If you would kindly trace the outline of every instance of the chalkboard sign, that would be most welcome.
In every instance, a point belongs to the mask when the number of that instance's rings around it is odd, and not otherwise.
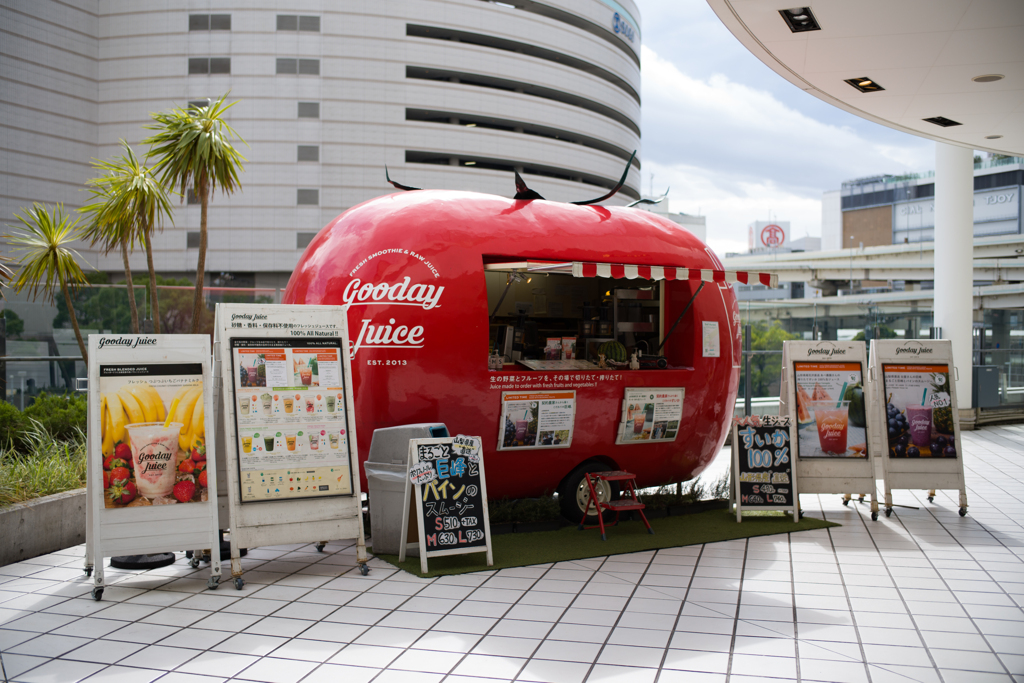
[[[742,521],[742,510],[747,509],[770,510],[792,510],[794,521],[799,521],[799,504],[792,452],[793,441],[791,423],[789,417],[761,416],[760,418],[734,422],[732,444],[734,493],[737,521]]]
[[[427,573],[427,558],[486,551],[488,567],[493,564],[487,504],[487,494],[480,437],[459,436],[454,437],[410,440],[408,482],[414,487],[419,537],[419,551],[422,573]],[[403,529],[399,561],[405,561],[407,529]],[[409,515],[405,513],[402,524],[407,524]]]

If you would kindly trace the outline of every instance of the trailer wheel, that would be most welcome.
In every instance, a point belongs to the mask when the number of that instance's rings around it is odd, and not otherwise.
[[[564,478],[558,490],[558,497],[562,515],[568,520],[578,524],[584,512],[584,507],[587,503],[590,495],[588,486],[584,474],[590,472],[609,471],[611,467],[597,462],[589,462],[581,465]],[[617,498],[618,486],[616,482],[600,481],[597,486],[598,497],[601,502],[607,502]],[[584,524],[590,525],[598,523],[597,514],[588,514]],[[604,518],[606,522],[611,521],[615,514],[610,511],[604,511]]]

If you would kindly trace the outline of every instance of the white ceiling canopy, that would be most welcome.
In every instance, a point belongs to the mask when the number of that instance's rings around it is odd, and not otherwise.
[[[706,0],[727,28],[758,58],[791,83],[822,100],[861,117],[898,130],[975,149],[1024,156],[1024,0],[802,0],[737,0]],[[792,32],[782,12],[807,7],[821,29]],[[847,82],[851,78],[854,83],[883,88],[864,92]],[[925,120],[937,118],[960,124],[944,127]]]

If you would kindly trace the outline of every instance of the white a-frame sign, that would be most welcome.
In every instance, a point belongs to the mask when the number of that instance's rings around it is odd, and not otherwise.
[[[785,341],[783,349],[783,374],[780,402],[780,415],[789,416],[798,433],[793,448],[801,493],[845,493],[844,505],[848,503],[850,494],[870,494],[872,519],[877,521],[879,508],[877,503],[873,459],[875,449],[875,420],[869,409],[866,387],[867,363],[864,342],[821,341]]]
[[[946,340],[872,340],[871,345],[871,388],[876,421],[887,428],[879,433],[879,446],[883,449],[882,462],[886,515],[892,514],[892,489],[955,489],[959,491],[959,515],[967,515],[967,500],[964,479],[960,428],[951,342]]]

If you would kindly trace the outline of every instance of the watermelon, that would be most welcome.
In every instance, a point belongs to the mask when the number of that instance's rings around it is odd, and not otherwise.
[[[816,382],[813,390],[812,399],[814,401],[829,401],[833,400],[829,394],[820,384]]]
[[[619,341],[609,341],[602,344],[598,349],[598,353],[604,354],[607,360],[619,362],[626,362],[627,356],[625,347]]]
[[[807,393],[804,387],[798,385],[796,398],[797,408],[797,418],[799,424],[805,424],[813,421],[807,405],[811,402],[811,398]]]

